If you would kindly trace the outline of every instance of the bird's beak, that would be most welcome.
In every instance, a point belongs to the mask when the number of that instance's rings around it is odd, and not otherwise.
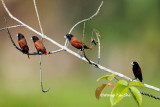
[[[31,36],[31,40],[34,40],[32,38]]]
[[[67,38],[65,34],[64,38]]]
[[[131,65],[134,65],[132,61]]]
[[[18,32],[17,35],[15,36],[18,36]]]

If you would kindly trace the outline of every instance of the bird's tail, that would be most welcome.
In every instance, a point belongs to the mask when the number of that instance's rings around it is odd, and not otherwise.
[[[29,54],[30,53],[27,53],[28,59],[30,59]]]
[[[92,47],[89,47],[85,45],[84,46],[85,49],[89,49],[92,50]]]
[[[49,56],[51,56],[46,52],[44,53]]]

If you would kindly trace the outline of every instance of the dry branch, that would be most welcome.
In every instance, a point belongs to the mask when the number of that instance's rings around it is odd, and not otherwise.
[[[42,72],[42,55],[40,55],[40,76],[41,88],[42,92],[48,92],[50,88],[49,88],[46,90],[44,90],[43,85]],[[42,34],[43,35],[44,35],[43,30],[41,25],[40,18],[39,16],[37,7],[36,2],[37,1],[33,0],[34,5],[37,17],[39,24],[40,29]],[[41,38],[41,42],[43,42],[43,36]]]

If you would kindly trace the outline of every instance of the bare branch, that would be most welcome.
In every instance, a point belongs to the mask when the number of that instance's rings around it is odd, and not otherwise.
[[[65,50],[69,53],[75,56],[81,60],[88,62],[86,59],[86,58],[83,57],[83,59],[81,56],[75,52],[69,49],[65,46],[62,45],[48,37],[49,36],[44,35],[44,38],[51,42],[53,44],[59,47],[64,50]],[[11,18],[23,25],[27,27],[25,28],[27,28],[37,34],[42,37],[43,35],[43,34],[37,31],[24,23],[18,19],[13,16],[7,8],[3,0],[1,0],[4,8],[5,8],[6,12],[8,13]],[[120,73],[116,72],[101,65],[97,64],[98,68],[102,71],[106,71],[106,72],[114,74],[120,77],[129,81],[132,81],[132,79],[128,77],[127,76]],[[146,87],[147,88],[160,92],[160,88],[158,88],[148,84],[144,84]],[[89,62],[96,64],[95,62],[91,61]]]
[[[85,53],[84,49],[82,50],[83,52],[84,57],[88,62],[88,63],[95,66],[95,67],[99,68],[98,64],[97,64],[94,62],[89,60]]]
[[[84,48],[84,39],[85,27],[85,23],[84,21],[83,33],[82,44],[83,42],[82,49],[83,55],[89,63],[89,64],[93,65],[98,68],[98,65],[91,62],[87,56],[86,56]]]
[[[98,42],[98,57],[97,64],[99,64],[100,58],[100,38],[99,40],[100,35],[99,32],[97,32],[95,31]]]
[[[17,47],[15,43],[14,44],[14,40],[13,40],[8,28],[9,27],[4,27],[7,29],[7,32],[10,38],[12,43],[15,48],[23,53],[24,53],[21,48]],[[5,22],[6,26],[7,26],[7,21],[5,17],[4,20],[5,18]]]
[[[55,54],[62,51],[66,51],[63,49],[59,49],[57,50],[48,52],[48,54]],[[45,55],[47,54],[41,53],[33,52],[35,53],[29,53],[29,55]]]
[[[82,43],[84,43],[84,39],[85,31],[85,23],[84,21],[83,32]],[[83,46],[82,44],[83,48],[85,47]]]
[[[44,90],[43,85],[42,72],[42,56],[40,54],[40,76],[41,88],[42,92],[48,92],[50,88],[49,88],[46,90]],[[43,43],[43,39],[44,35],[43,30],[41,25],[40,18],[39,16],[37,7],[36,2],[37,1],[33,0],[36,13],[39,24],[40,29],[43,36],[42,36],[41,40]]]
[[[96,12],[97,13],[95,13],[90,17],[86,19],[82,20],[78,22],[70,29],[69,34],[71,34],[72,30],[78,25],[83,22],[89,21],[90,20],[98,14],[100,9],[103,4],[103,1],[102,1]]]
[[[40,76],[41,88],[42,92],[44,92],[44,93],[49,91],[50,88],[49,88],[46,90],[44,90],[43,86],[42,73],[42,64],[41,66],[42,62],[42,55],[40,55]]]
[[[26,27],[23,25],[15,25],[13,26],[5,27],[0,29],[0,31],[5,30],[8,28],[8,29],[12,28],[21,27]]]
[[[38,11],[37,7],[36,2],[37,1],[33,0],[36,13],[39,24],[40,29],[42,34],[44,34],[41,24],[41,23]],[[42,39],[43,41],[43,37],[42,35]]]
[[[155,96],[141,91],[139,92],[143,95],[144,95],[148,96],[152,98],[160,100],[160,97]]]
[[[95,13],[90,17],[86,19],[82,20],[78,22],[70,29],[69,34],[71,34],[71,33],[75,27],[81,23],[88,21],[95,17],[99,12],[99,11],[103,4],[103,1],[102,1],[96,12],[97,13]],[[65,43],[65,47],[66,45],[67,47],[68,39],[66,39]]]

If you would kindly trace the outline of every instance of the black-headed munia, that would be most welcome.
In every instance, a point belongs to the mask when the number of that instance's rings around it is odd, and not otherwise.
[[[20,47],[24,53],[28,55],[28,59],[29,57],[29,48],[27,44],[27,42],[23,34],[19,33],[17,34],[18,38],[18,42]]]
[[[51,56],[47,53],[46,49],[43,44],[39,39],[37,36],[32,36],[32,38],[31,38],[33,41],[38,53],[40,52],[44,53],[49,56]]]
[[[139,82],[145,83],[143,81],[142,72],[140,67],[138,63],[134,61],[135,62],[130,63],[133,65],[132,71],[133,69],[133,73],[135,77],[136,80],[137,78],[141,81]]]
[[[71,34],[67,34],[66,36],[69,41],[73,47],[77,48],[78,49],[82,50],[82,47],[84,47],[84,49],[92,49],[81,42],[81,41],[76,38]]]

